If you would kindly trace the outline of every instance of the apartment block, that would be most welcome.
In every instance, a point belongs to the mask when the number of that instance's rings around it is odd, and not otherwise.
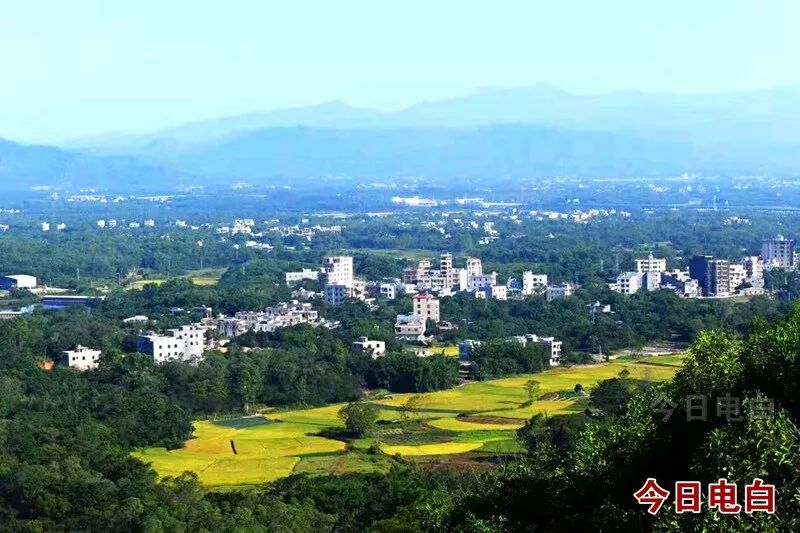
[[[635,259],[636,268],[636,272],[641,273],[654,273],[666,271],[666,259],[660,258],[654,258],[652,254],[649,254],[648,258],[644,259]]]
[[[437,323],[440,319],[440,301],[432,295],[426,293],[424,294],[416,294],[413,298],[413,314],[422,317],[424,321],[430,319]]]
[[[785,239],[782,235],[777,237],[763,240],[761,257],[764,263],[765,269],[780,268],[788,270],[795,270],[795,241],[792,239]]]
[[[522,278],[522,294],[525,296],[531,295],[538,291],[547,287],[548,282],[548,278],[546,274],[535,274],[531,271],[524,271]]]
[[[562,284],[548,287],[546,294],[546,299],[548,302],[552,301],[556,299],[565,298],[570,296],[574,294],[575,288],[573,284],[567,283]]]

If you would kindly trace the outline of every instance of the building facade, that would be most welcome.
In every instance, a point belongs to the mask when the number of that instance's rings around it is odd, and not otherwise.
[[[67,366],[81,371],[92,370],[98,368],[102,351],[90,349],[79,344],[74,350],[67,350],[63,352],[63,363]]]
[[[440,301],[432,295],[427,293],[423,294],[421,293],[414,296],[412,300],[413,302],[413,314],[422,317],[424,321],[429,319],[435,322],[439,322],[440,318]]]
[[[386,343],[383,341],[371,340],[366,337],[359,337],[358,341],[354,342],[351,347],[353,351],[359,353],[370,352],[373,358],[376,358],[385,354],[386,350]]]
[[[786,239],[781,236],[775,238],[767,239],[762,240],[762,250],[761,257],[764,263],[765,268],[769,269],[776,268],[782,268],[788,270],[795,270],[795,241],[792,239]]]

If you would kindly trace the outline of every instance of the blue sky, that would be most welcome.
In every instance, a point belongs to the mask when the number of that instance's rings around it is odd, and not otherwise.
[[[488,1],[410,0],[394,1],[318,0],[249,1],[157,0],[3,0],[0,18],[0,137],[30,141],[50,141],[113,132],[149,131],[196,119],[338,100],[358,105],[392,109],[420,101],[461,95],[485,86],[517,86],[544,82],[582,93],[630,89],[666,92],[727,92],[775,87],[800,87],[796,55],[800,48],[800,1],[693,0],[649,1],[608,0]]]

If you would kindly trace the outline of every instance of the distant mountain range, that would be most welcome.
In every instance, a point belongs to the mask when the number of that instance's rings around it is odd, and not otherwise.
[[[468,96],[419,104],[394,112],[355,108],[339,102],[201,121],[148,135],[120,136],[80,141],[57,148],[0,144],[0,178],[16,176],[21,184],[44,179],[62,183],[91,183],[109,186],[134,180],[141,185],[156,184],[180,177],[197,182],[299,180],[325,176],[350,176],[360,178],[387,179],[417,176],[435,180],[543,177],[559,173],[590,176],[671,174],[679,172],[796,174],[800,166],[800,90],[786,89],[715,95],[681,95],[620,92],[601,95],[575,95],[547,85],[512,89],[485,89]]]

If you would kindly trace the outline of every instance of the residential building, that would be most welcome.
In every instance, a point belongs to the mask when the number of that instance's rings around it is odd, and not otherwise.
[[[746,272],[746,276],[751,283],[755,280],[763,279],[764,263],[758,256],[748,256],[743,259],[742,264]]]
[[[733,264],[733,263],[729,265],[729,282],[730,292],[734,292],[738,287],[746,281],[747,276],[747,272],[744,266],[740,264]]]
[[[324,294],[323,298],[325,303],[331,305],[340,305],[345,302],[351,292],[349,285],[339,284],[326,284],[324,288]]]
[[[305,280],[318,280],[321,273],[317,270],[303,268],[301,271],[295,272],[285,272],[285,281],[288,286],[293,286]]]
[[[159,335],[154,332],[147,332],[138,336],[137,341],[137,351],[151,356],[156,364],[160,364],[170,361],[189,361],[192,359],[186,355],[186,348],[185,341],[172,336],[164,335]]]
[[[535,334],[525,334],[527,335],[513,337],[510,339],[524,345],[534,344],[545,347],[547,349],[549,357],[549,364],[552,366],[557,366],[561,362],[563,342],[557,340],[553,337],[541,337]]]
[[[440,304],[439,299],[428,293],[415,294],[413,298],[413,314],[422,317],[424,321],[430,319],[437,323],[440,319]]]
[[[466,264],[466,271],[468,276],[481,276],[483,273],[482,266],[482,262],[480,258],[468,257]]]
[[[444,288],[451,289],[455,283],[456,272],[453,267],[453,256],[449,253],[445,253],[440,255],[440,274],[444,282]]]
[[[71,368],[83,371],[96,369],[99,365],[99,361],[102,354],[101,350],[94,350],[77,344],[74,350],[67,350],[63,352],[63,364]]]
[[[636,268],[636,272],[641,273],[657,273],[666,271],[666,259],[658,258],[654,258],[652,254],[649,254],[648,258],[644,259],[635,259]]]
[[[397,337],[409,340],[420,341],[424,340],[424,336],[426,329],[426,324],[424,319],[420,316],[411,314],[413,315],[397,315],[395,326],[395,334]]]
[[[547,274],[535,274],[531,271],[524,271],[522,279],[522,295],[527,296],[534,294],[534,293],[547,287],[548,279]]]
[[[621,272],[617,277],[614,283],[609,283],[609,288],[613,291],[626,295],[631,295],[637,293],[642,288],[644,280],[644,275],[639,272]]]
[[[370,340],[366,337],[359,337],[358,341],[352,343],[352,350],[359,353],[370,352],[373,358],[376,358],[385,354],[386,350],[386,344],[384,341]]]
[[[473,275],[469,277],[467,290],[472,291],[482,291],[487,290],[491,287],[497,285],[497,274],[494,272],[490,274]]]
[[[731,295],[733,291],[731,285],[730,261],[724,260],[719,260],[707,255],[702,256],[696,255],[691,258],[689,266],[691,279],[697,279],[700,295],[707,296],[726,297]]]
[[[508,290],[507,286],[503,285],[494,285],[489,288],[490,297],[493,299],[504,301],[508,299]]]
[[[20,289],[24,289],[28,290],[37,288],[38,282],[36,277],[28,275],[9,275],[0,277],[0,290]]]
[[[711,270],[711,263],[713,260],[713,256],[707,255],[694,255],[689,262],[689,276],[693,279],[697,280],[700,295],[707,295],[712,294]]]
[[[323,275],[326,283],[340,285],[349,285],[353,283],[354,279],[353,258],[350,256],[334,256],[326,258],[323,267]]]
[[[552,301],[556,299],[565,298],[570,296],[574,294],[575,288],[574,284],[568,283],[564,283],[557,285],[553,286],[549,286],[546,293],[546,299],[548,302]]]
[[[419,260],[416,266],[407,268],[403,270],[403,282],[409,284],[413,284],[415,285],[430,275],[431,263],[429,260]]]
[[[379,295],[387,300],[395,300],[397,293],[397,283],[380,283],[378,289]]]
[[[206,338],[206,333],[208,328],[199,325],[194,324],[190,325],[184,325],[167,331],[176,339],[184,341],[184,357],[190,359],[201,359],[207,347]]]
[[[761,257],[764,263],[765,269],[780,268],[788,270],[795,270],[795,241],[792,239],[785,239],[782,235],[775,238],[767,239],[762,240],[762,250]]]
[[[287,303],[281,303],[274,307],[267,308],[263,311],[239,311],[232,317],[221,317],[215,321],[217,328],[222,335],[230,338],[238,336],[250,331],[261,332],[273,332],[279,329],[304,323],[308,323],[314,326],[321,326],[326,327],[332,324],[320,318],[317,310],[313,308],[311,303],[294,300]]]

